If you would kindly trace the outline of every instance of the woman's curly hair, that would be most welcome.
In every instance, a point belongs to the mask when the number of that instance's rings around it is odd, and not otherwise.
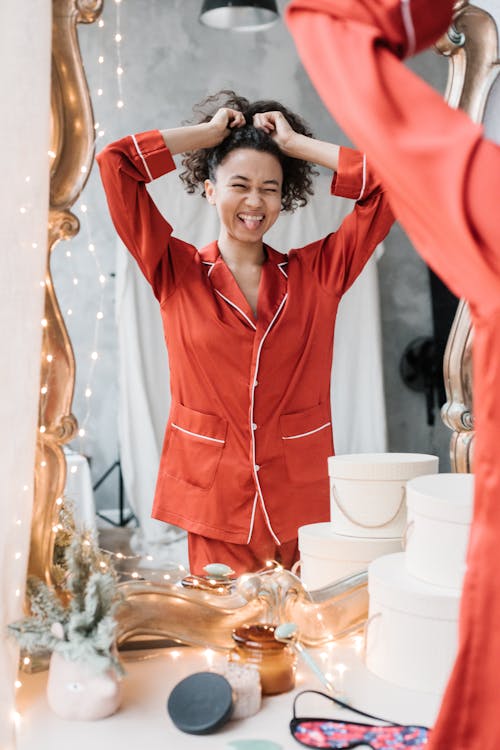
[[[306,205],[309,195],[313,194],[313,175],[319,174],[310,162],[286,156],[271,137],[264,130],[253,127],[253,116],[259,112],[280,111],[284,116],[295,132],[311,137],[312,133],[304,121],[297,115],[275,100],[261,100],[252,102],[230,90],[221,90],[193,107],[196,124],[208,122],[219,108],[226,107],[240,111],[245,117],[246,125],[235,129],[217,146],[186,153],[181,161],[185,169],[179,174],[188,193],[193,193],[198,189],[205,195],[203,186],[206,179],[214,180],[217,168],[229,153],[236,148],[248,148],[273,154],[280,162],[283,172],[282,199],[282,212],[293,212],[297,207]]]

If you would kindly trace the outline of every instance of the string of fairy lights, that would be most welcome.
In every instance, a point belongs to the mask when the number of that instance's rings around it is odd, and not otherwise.
[[[99,293],[91,346],[84,388],[85,410],[79,421],[80,452],[85,452],[85,446],[81,443],[87,435],[87,428],[91,418],[91,401],[96,364],[99,358],[100,326],[104,318],[103,310],[107,279],[103,270],[93,233],[87,205],[83,202],[78,206],[86,238],[87,250],[94,261]],[[46,411],[50,395],[50,384],[56,380],[52,369],[55,363],[55,354],[49,350],[48,321],[44,316],[40,321],[43,330],[42,355],[45,361],[44,371],[45,377],[40,386],[39,413],[39,431],[42,435],[47,432]],[[114,0],[115,13],[113,38],[115,47],[116,109],[120,110],[124,108],[123,79],[124,69],[122,61],[121,46],[123,39],[121,28],[120,7],[123,0]],[[97,90],[90,93],[94,102],[99,101],[105,94],[103,79],[105,67],[105,56],[101,52],[97,59],[99,70]],[[69,271],[68,277],[72,279],[72,287],[77,289],[80,280],[75,265],[72,249],[68,247],[65,251],[65,257],[68,261]],[[94,145],[105,135],[105,130],[97,120],[94,125],[95,134]],[[120,561],[133,558],[139,560],[141,556],[126,556],[121,553],[113,553],[104,551],[108,556]],[[18,208],[21,216],[29,216],[31,205],[28,199]],[[43,469],[47,468],[47,462],[42,441],[39,467]],[[142,577],[136,570],[129,572],[120,572],[120,576],[135,579]],[[18,564],[26,557],[17,549],[14,553],[14,561]],[[13,724],[17,728],[21,719],[20,714],[15,710],[12,715]],[[63,526],[59,521],[51,527],[54,535],[63,530]],[[29,669],[32,660],[26,654],[22,661],[24,669]],[[49,149],[48,154],[50,168],[58,155]],[[48,288],[51,283],[49,276],[39,282],[41,288]],[[17,529],[23,526],[23,518],[15,517],[14,524]],[[13,592],[18,600],[22,595],[22,588],[19,584]],[[97,23],[98,29],[102,31],[107,25],[102,17]],[[21,489],[22,493],[26,493],[33,489],[32,485],[24,484]],[[70,318],[73,314],[73,307],[67,306],[64,312]],[[56,500],[56,507],[61,508],[63,504],[63,498],[59,496]],[[22,685],[21,680],[16,679],[14,685],[17,691]],[[38,241],[32,241],[31,248],[36,251],[39,246]],[[26,174],[25,181],[29,189],[31,181],[31,176]],[[87,165],[81,165],[82,174],[87,172]],[[98,44],[103,48],[105,39],[101,37]],[[79,468],[73,465],[70,470],[75,473]],[[180,565],[179,575],[185,570]]]
[[[87,455],[87,442],[92,415],[92,398],[94,391],[93,386],[97,363],[100,357],[99,346],[101,335],[101,325],[105,317],[104,308],[107,282],[107,278],[103,270],[93,229],[89,208],[85,202],[81,202],[77,208],[81,221],[81,225],[86,238],[86,247],[95,267],[95,276],[98,286],[96,310],[92,314],[94,324],[90,349],[80,360],[80,366],[85,374],[83,379],[83,413],[79,414],[78,452]],[[114,25],[113,34],[115,62],[114,68],[116,87],[115,109],[121,110],[124,106],[123,81],[124,70],[121,50],[123,38],[120,13],[122,0],[114,0]],[[98,68],[97,87],[90,93],[95,104],[103,98],[107,98],[104,82],[104,72],[108,81],[112,74],[106,65],[107,59],[104,53],[106,21],[101,17],[96,24],[102,35],[98,39],[98,47],[102,48],[97,57]],[[40,433],[46,432],[45,413],[51,376],[50,367],[55,357],[49,352],[45,352],[47,380],[41,385],[40,402]],[[65,256],[68,260],[68,271],[64,277],[72,279],[73,288],[78,288],[80,279],[75,266],[73,251],[69,247],[65,252]],[[107,132],[97,118],[94,127],[94,145],[98,150],[98,142]],[[70,303],[63,312],[69,318],[75,313]],[[44,318],[40,323],[46,329],[49,322]],[[49,150],[49,156],[53,161],[57,155]],[[87,284],[85,290],[86,299],[90,296]],[[84,174],[87,170],[87,166],[82,164],[81,170]],[[74,466],[70,469],[75,473],[79,469]],[[46,282],[42,280],[41,285],[45,286]],[[45,463],[42,457],[42,468]]]

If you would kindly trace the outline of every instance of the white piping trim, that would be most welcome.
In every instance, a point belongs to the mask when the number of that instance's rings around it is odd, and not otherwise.
[[[202,264],[210,266],[207,273],[207,277],[209,277],[212,271],[215,264],[214,262],[202,261]]]
[[[300,438],[313,434],[324,429],[329,426],[331,423],[330,421],[323,425],[313,430],[304,433],[291,436],[282,436],[283,441],[284,440],[288,440]]]
[[[408,47],[407,52],[407,56],[411,56],[415,52],[416,46],[416,39],[415,30],[412,17],[411,8],[411,0],[401,0],[401,14],[407,38]]]
[[[152,180],[153,182],[153,177],[145,159],[140,149],[139,148],[135,135],[130,136],[132,137],[134,144],[138,154],[142,160],[143,163],[147,174],[151,182]]]
[[[192,436],[219,443],[225,444],[225,440],[218,439],[190,431],[181,427],[174,423],[171,423],[171,427],[181,431]]]
[[[258,496],[258,492],[255,493],[255,494],[252,511],[250,525],[249,530],[249,534],[247,539],[246,544],[249,544],[252,536],[253,532],[255,517],[256,508]]]
[[[252,426],[254,422],[254,397],[257,380],[260,357],[261,352],[264,341],[283,307],[286,301],[288,294],[285,295],[273,318],[263,336],[259,344],[256,361],[253,384],[252,385],[252,393],[250,415],[250,429],[252,441],[252,448],[253,468],[254,476],[256,484],[267,526],[272,536],[278,545],[282,545],[272,528],[265,504],[256,469],[256,457],[255,434]]]
[[[366,184],[366,154],[363,154],[363,178],[361,191],[357,199],[356,200],[358,201],[362,199],[365,190]]]
[[[285,261],[285,262],[277,264],[280,270],[285,277],[286,278],[288,278],[288,276],[284,269],[282,267],[283,265],[287,265],[289,261]]]
[[[229,304],[233,307],[247,320],[254,330],[256,330],[256,326],[255,325],[245,313],[234,303],[222,294],[219,290],[215,289],[216,293],[220,296]]]

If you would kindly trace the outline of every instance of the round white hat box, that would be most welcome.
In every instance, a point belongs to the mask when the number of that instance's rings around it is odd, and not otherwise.
[[[331,520],[335,527],[336,533],[347,536],[396,538],[403,535],[406,525],[406,481],[420,475],[437,473],[439,460],[437,456],[415,453],[373,453],[369,454],[348,454],[328,457],[328,468],[330,479],[330,492]]]
[[[407,573],[404,563],[404,552],[379,558],[370,564],[368,571],[369,617],[366,628],[366,667],[379,677],[391,683],[404,688],[439,695],[443,692],[452,669],[458,646],[458,621],[460,594],[457,590],[432,586],[412,577]]]
[[[314,590],[327,586],[342,578],[367,569],[370,562],[378,557],[402,550],[402,538],[357,538],[342,536],[335,533],[332,523],[325,522],[298,527],[298,543],[300,554],[300,573],[301,581],[307,589]]]
[[[461,590],[466,566],[466,555],[473,510],[474,476],[466,473],[444,473],[416,478],[407,483],[408,524],[406,534],[405,564],[408,573],[431,584]]]

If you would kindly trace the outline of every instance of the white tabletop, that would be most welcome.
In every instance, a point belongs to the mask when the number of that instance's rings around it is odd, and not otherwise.
[[[179,680],[194,672],[210,669],[222,664],[225,656],[196,648],[180,647],[149,651],[124,652],[126,675],[124,679],[122,706],[116,714],[100,721],[78,722],[62,720],[53,714],[48,707],[45,692],[47,673],[21,674],[22,687],[18,691],[17,709],[20,714],[17,750],[110,750],[116,748],[154,750],[210,750],[291,750],[302,747],[291,737],[289,730],[294,694],[304,689],[323,690],[321,683],[299,662],[295,690],[281,695],[264,697],[261,711],[248,719],[231,721],[215,734],[199,736],[185,734],[176,729],[166,711],[166,703],[170,692]],[[314,652],[315,659],[344,691],[344,700],[366,711],[398,722],[431,725],[437,713],[439,701],[437,696],[404,690],[379,679],[366,670],[353,641]],[[348,718],[349,714],[319,696],[311,695],[300,698],[298,714],[305,716]],[[340,686],[338,677],[343,670],[339,665],[345,666]],[[352,719],[364,721],[362,717],[351,715]]]

